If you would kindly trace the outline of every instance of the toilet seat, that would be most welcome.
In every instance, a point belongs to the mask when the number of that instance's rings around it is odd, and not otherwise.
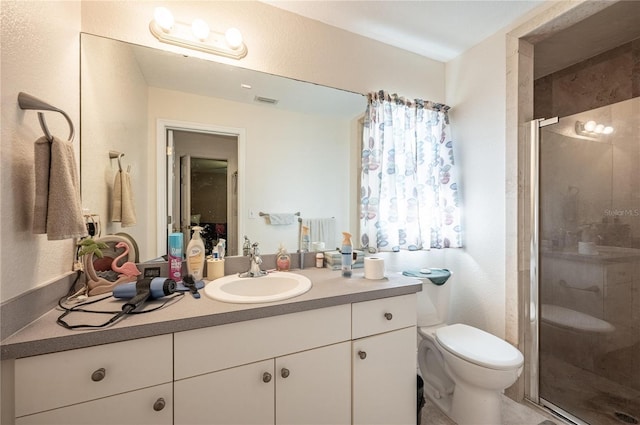
[[[505,341],[491,334],[476,328],[462,324],[455,324],[438,328],[435,332],[436,341],[446,350],[452,354],[474,364],[491,369],[500,370],[509,370],[519,368],[523,363],[524,359],[521,353],[514,347]]]

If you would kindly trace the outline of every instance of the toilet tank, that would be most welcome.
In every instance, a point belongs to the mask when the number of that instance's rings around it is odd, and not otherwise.
[[[419,327],[426,326],[432,326],[443,323],[449,323],[450,299],[451,287],[454,282],[453,276],[444,284],[439,286],[434,284],[429,279],[421,279],[423,284],[422,291],[417,293],[417,307],[418,313],[417,324]]]

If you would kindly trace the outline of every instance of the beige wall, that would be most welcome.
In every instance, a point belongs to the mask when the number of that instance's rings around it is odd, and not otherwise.
[[[2,45],[0,55],[1,70],[0,83],[2,98],[1,110],[0,167],[0,300],[6,300],[70,273],[74,256],[73,241],[48,241],[46,235],[32,235],[31,230],[34,189],[33,142],[43,134],[35,111],[21,111],[17,104],[18,92],[24,91],[66,111],[74,122],[76,129],[75,148],[79,146],[80,117],[79,110],[79,52],[80,2],[17,2],[1,1],[0,6],[2,15],[1,28]],[[46,113],[46,119],[52,134],[67,137],[68,128],[65,120],[58,113]]]

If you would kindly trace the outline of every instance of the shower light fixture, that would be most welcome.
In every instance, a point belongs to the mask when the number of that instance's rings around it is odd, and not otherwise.
[[[608,135],[614,132],[614,127],[608,126],[591,120],[586,122],[576,121],[575,126],[575,130],[578,135],[582,136],[591,137],[598,137],[602,135]]]
[[[243,41],[242,35],[238,29],[234,28],[228,29],[224,34],[216,32],[210,30],[209,26],[203,19],[195,19],[191,25],[176,21],[170,11],[165,7],[157,7],[154,12],[154,18],[149,25],[150,31],[159,41],[170,44],[203,52],[236,59],[240,59],[247,55],[247,48]]]

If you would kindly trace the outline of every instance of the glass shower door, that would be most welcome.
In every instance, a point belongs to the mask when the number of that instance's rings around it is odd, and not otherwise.
[[[561,118],[558,123],[540,129],[538,177],[539,189],[537,266],[539,328],[538,351],[539,398],[541,403],[577,422],[596,425],[639,423],[640,417],[640,97],[627,101]]]

